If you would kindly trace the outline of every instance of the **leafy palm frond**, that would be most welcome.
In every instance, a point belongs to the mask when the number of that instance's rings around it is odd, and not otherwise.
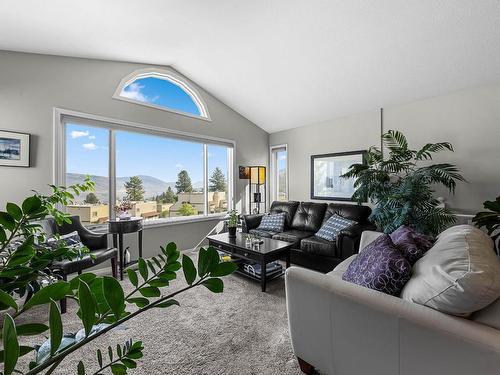
[[[346,178],[353,178],[359,176],[360,173],[365,170],[369,169],[369,166],[364,164],[354,164],[350,166],[348,171],[344,174],[339,177]]]
[[[370,166],[377,164],[383,161],[383,156],[381,150],[374,146],[371,146],[368,150],[365,156],[366,164]]]
[[[456,166],[446,163],[442,163],[440,164],[436,164],[425,167],[420,168],[416,173],[428,179],[430,183],[436,183],[444,185],[450,192],[454,193],[456,185],[456,181],[465,181],[465,180]]]
[[[447,150],[450,151],[454,151],[452,146],[451,143],[447,142],[443,142],[439,143],[428,143],[415,153],[415,159],[418,160],[432,160],[432,153],[434,153]]]
[[[404,162],[392,159],[390,159],[380,163],[380,168],[385,171],[391,173],[399,173],[401,172],[410,170],[411,168],[415,166],[415,164],[410,162]]]
[[[393,130],[389,130],[388,132],[382,135],[382,138],[385,145],[389,150],[407,150],[408,148],[408,143],[405,136],[401,132]]]

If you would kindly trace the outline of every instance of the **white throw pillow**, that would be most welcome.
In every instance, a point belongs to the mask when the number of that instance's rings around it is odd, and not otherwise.
[[[491,238],[481,230],[469,225],[459,225],[450,228],[441,233],[433,247],[419,260],[415,264],[413,268],[413,275],[404,288],[401,294],[403,299],[427,306],[442,312],[459,316],[466,316],[487,306],[500,297],[500,260],[495,254]]]

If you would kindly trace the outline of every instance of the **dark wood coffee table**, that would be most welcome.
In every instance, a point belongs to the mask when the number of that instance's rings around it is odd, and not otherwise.
[[[268,280],[266,273],[266,265],[271,262],[278,260],[284,257],[286,258],[286,268],[290,267],[290,250],[293,243],[267,238],[262,238],[263,242],[258,248],[251,248],[246,246],[244,234],[238,232],[235,238],[230,238],[227,233],[208,236],[209,245],[214,247],[219,250],[232,256],[232,257],[254,262],[258,262],[261,266],[261,277],[259,278],[245,272],[239,271],[235,271],[246,276],[261,282],[261,288],[264,293],[266,290],[266,284]],[[280,274],[273,275],[272,279],[283,275],[283,271]]]

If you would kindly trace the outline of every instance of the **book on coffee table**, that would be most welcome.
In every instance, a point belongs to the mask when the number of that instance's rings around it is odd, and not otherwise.
[[[253,264],[244,264],[243,267],[244,271],[255,276],[260,276],[262,272],[262,268],[260,264],[256,263],[251,263]],[[281,272],[283,268],[282,265],[277,262],[271,262],[266,265],[266,274],[270,276],[278,272]]]

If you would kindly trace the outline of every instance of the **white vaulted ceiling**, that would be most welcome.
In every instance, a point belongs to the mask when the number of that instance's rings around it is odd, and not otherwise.
[[[442,94],[463,88],[500,81],[500,1],[495,0],[228,0],[4,0],[0,2],[0,49],[70,56],[139,62],[172,66],[269,133],[376,108]]]

